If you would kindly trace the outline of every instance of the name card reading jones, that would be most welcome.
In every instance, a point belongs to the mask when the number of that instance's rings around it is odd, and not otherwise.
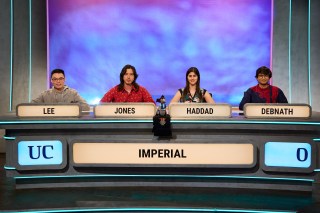
[[[198,103],[174,103],[169,105],[169,112],[172,119],[185,119],[185,120],[189,119],[201,120],[199,119],[205,120],[209,120],[219,118],[227,118],[231,117],[232,111],[231,105],[227,104],[218,104]]]
[[[311,116],[312,110],[310,105],[304,104],[290,104],[262,103],[248,103],[244,105],[244,113],[245,117],[250,118],[310,118]]]
[[[81,112],[80,105],[78,104],[41,104],[27,103],[23,103],[25,104],[21,104],[17,105],[16,110],[16,115],[19,117],[46,117],[44,118],[51,117],[80,117]]]
[[[152,119],[156,112],[156,106],[152,103],[104,103],[106,104],[96,105],[94,108],[94,113],[95,117],[112,118],[117,118],[138,119]]]
[[[171,143],[170,144],[164,143],[158,144],[152,143],[148,143],[98,142],[80,142],[74,141],[72,145],[73,162],[78,166],[86,166],[90,165],[94,166],[139,166],[143,165],[150,166],[176,165],[188,167],[193,166],[216,167],[247,168],[255,166],[256,162],[256,149],[253,144],[245,143],[223,143],[207,144]]]

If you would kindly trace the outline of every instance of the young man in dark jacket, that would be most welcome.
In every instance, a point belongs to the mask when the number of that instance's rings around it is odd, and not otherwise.
[[[268,67],[262,66],[256,70],[256,74],[255,78],[257,79],[258,83],[257,85],[250,88],[245,92],[243,97],[239,105],[239,109],[243,111],[243,108],[246,103],[288,103],[287,99],[282,90],[279,88],[275,86],[271,86],[269,83],[270,78],[272,77],[272,73],[270,69]]]

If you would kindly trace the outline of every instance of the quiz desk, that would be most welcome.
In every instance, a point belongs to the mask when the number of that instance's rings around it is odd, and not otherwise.
[[[160,187],[200,187],[266,189],[313,192],[315,183],[320,183],[320,161],[319,157],[320,143],[320,112],[312,112],[311,119],[248,119],[237,113],[232,113],[232,117],[212,120],[171,120],[172,137],[164,137],[154,136],[152,131],[153,125],[153,120],[131,120],[95,118],[92,113],[83,114],[78,118],[61,118],[41,119],[19,118],[13,114],[1,116],[0,121],[0,128],[5,129],[6,151],[6,161],[5,168],[7,177],[15,180],[16,188],[88,187],[147,187],[151,186]],[[238,156],[242,149],[247,153],[243,162]]]

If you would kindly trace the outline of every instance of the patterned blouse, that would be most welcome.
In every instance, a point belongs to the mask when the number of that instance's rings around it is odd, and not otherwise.
[[[206,91],[205,89],[200,89],[200,91],[202,94],[202,99],[200,99],[200,95],[199,93],[195,93],[193,97],[190,93],[187,93],[183,98],[183,94],[184,88],[180,88],[182,89],[179,89],[181,95],[180,102],[185,103],[201,103],[206,102],[204,98],[204,93],[205,95]]]

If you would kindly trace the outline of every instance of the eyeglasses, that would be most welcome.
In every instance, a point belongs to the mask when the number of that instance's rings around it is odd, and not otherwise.
[[[269,78],[269,75],[266,75],[260,74],[259,73],[258,78]]]
[[[62,81],[66,78],[61,77],[59,78],[52,78],[52,81]]]

